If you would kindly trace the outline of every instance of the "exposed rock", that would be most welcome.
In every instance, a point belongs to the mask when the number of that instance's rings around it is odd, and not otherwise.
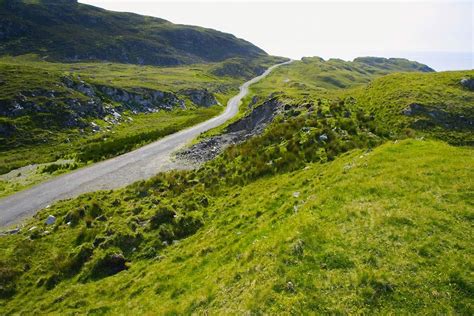
[[[142,112],[150,112],[150,109],[158,109],[171,110],[176,107],[185,108],[184,100],[180,99],[173,93],[141,88],[130,91],[113,87],[97,85],[96,88],[103,94],[112,100],[123,104],[127,109]]]
[[[403,110],[402,113],[407,116],[420,117],[411,125],[415,128],[422,129],[428,129],[436,126],[440,126],[446,129],[455,130],[460,130],[465,129],[470,130],[474,130],[474,113],[470,112],[461,114],[462,113],[453,113],[446,111],[439,107],[430,106],[414,103]]]
[[[21,228],[14,228],[16,229],[11,229],[4,232],[0,233],[0,236],[13,235],[18,234],[21,230]]]
[[[92,130],[95,132],[97,132],[101,130],[100,125],[99,127],[96,123],[92,122],[91,121]]]
[[[7,122],[0,122],[0,137],[9,137],[13,135],[16,131],[16,128],[14,124]]]
[[[474,91],[474,78],[463,78],[460,82],[461,85],[465,88],[471,91]]]
[[[208,107],[214,105],[218,103],[213,94],[211,93],[206,89],[201,90],[195,89],[186,89],[188,90],[184,90],[180,91],[182,94],[188,96],[191,101],[195,104],[199,106]]]
[[[267,125],[271,122],[276,115],[282,111],[283,105],[276,99],[270,99],[254,109],[249,115],[229,125],[223,134],[206,139],[201,142],[179,152],[177,156],[182,159],[197,163],[201,163],[213,159],[227,147],[232,144],[237,144],[243,142],[251,137],[262,133]]]
[[[325,142],[328,140],[328,136],[325,134],[321,134],[323,135],[320,135],[318,139],[320,140],[318,141]]]
[[[52,215],[49,215],[45,221],[45,224],[50,225],[54,224],[56,220],[56,217]]]

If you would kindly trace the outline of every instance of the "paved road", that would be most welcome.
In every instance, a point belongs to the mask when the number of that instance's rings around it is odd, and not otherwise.
[[[218,116],[194,126],[163,138],[155,142],[128,153],[75,171],[55,178],[0,200],[0,226],[9,226],[19,222],[23,219],[33,215],[39,210],[56,201],[77,196],[83,193],[122,187],[137,181],[149,178],[159,172],[181,167],[171,160],[172,153],[187,144],[201,133],[220,125],[236,115],[241,100],[248,92],[249,86],[265,77],[276,67],[283,64],[279,64],[271,67],[263,74],[243,84],[240,88],[239,94],[230,99],[224,112]]]

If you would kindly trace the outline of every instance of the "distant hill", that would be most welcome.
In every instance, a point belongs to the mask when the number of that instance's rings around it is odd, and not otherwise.
[[[174,24],[162,19],[129,13],[112,12],[89,5],[81,4],[74,0],[0,0],[0,55],[20,55],[28,53],[35,53],[50,61],[85,61],[96,60],[135,64],[158,65],[173,65],[220,61],[230,58],[253,58],[267,55],[263,50],[246,41],[226,33],[200,27]]]
[[[365,84],[377,77],[396,72],[434,72],[434,70],[426,65],[410,60],[399,58],[367,57],[362,57],[356,58],[352,61],[346,61],[339,59],[330,59],[326,61],[319,57],[304,57],[301,62],[294,65],[293,70],[296,70],[297,76],[308,85],[329,89],[334,88],[348,88],[356,85]]]

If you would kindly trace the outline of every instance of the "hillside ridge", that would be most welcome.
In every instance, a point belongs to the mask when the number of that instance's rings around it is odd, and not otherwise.
[[[252,44],[231,34],[196,26],[180,25],[158,18],[130,13],[114,12],[69,0],[56,1],[44,0],[31,1],[23,0],[3,0],[0,4],[0,55],[20,55],[34,52],[51,61],[73,62],[98,60],[123,63],[160,66],[222,61],[226,59],[239,57],[251,59],[267,55],[264,51]]]

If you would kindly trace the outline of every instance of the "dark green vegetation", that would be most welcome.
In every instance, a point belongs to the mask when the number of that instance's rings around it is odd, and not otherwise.
[[[0,4],[0,55],[10,55],[15,56],[34,52],[51,61],[106,61],[135,64],[158,65],[173,65],[216,62],[235,57],[250,58],[266,56],[265,52],[252,44],[233,35],[199,27],[174,24],[162,19],[127,13],[112,12],[80,3],[74,0],[2,0]]]
[[[416,73],[391,74],[362,85],[355,75],[349,90],[325,85],[325,80],[313,80],[315,74],[301,72],[301,62],[277,70],[253,88],[253,93],[243,105],[243,113],[268,101],[282,109],[264,133],[238,145],[232,146],[216,159],[203,165],[199,170],[160,174],[146,182],[139,182],[122,190],[93,193],[58,203],[39,213],[18,233],[0,238],[0,283],[1,307],[5,314],[22,313],[120,313],[125,310],[135,313],[180,314],[201,313],[224,314],[234,313],[303,314],[310,312],[336,314],[473,314],[472,239],[474,155],[469,145],[472,134],[472,121],[473,93],[460,84],[461,79],[474,77],[473,71],[430,74]],[[43,223],[50,214],[57,218],[53,226]],[[446,113],[432,115],[421,112],[425,108]]]

